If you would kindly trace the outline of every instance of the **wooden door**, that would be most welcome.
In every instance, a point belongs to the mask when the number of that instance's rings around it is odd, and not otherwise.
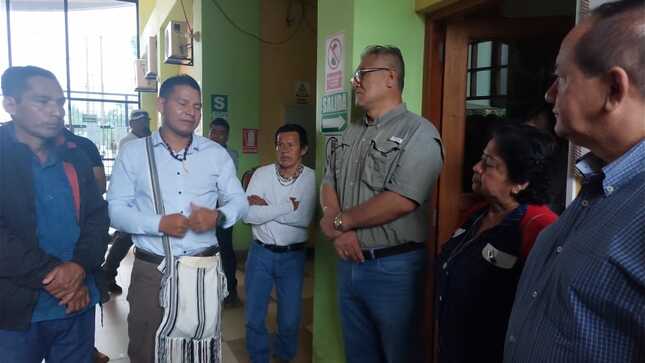
[[[459,2],[455,7],[446,9],[427,19],[426,32],[423,113],[424,117],[432,121],[440,132],[444,143],[445,161],[438,185],[433,194],[432,211],[432,219],[429,224],[433,234],[428,242],[429,250],[429,267],[427,285],[424,337],[428,343],[426,354],[428,363],[435,362],[436,334],[437,329],[434,319],[434,276],[432,266],[442,243],[447,240],[459,223],[461,211],[468,202],[463,188],[464,168],[468,161],[464,162],[466,139],[466,103],[469,87],[473,83],[468,81],[470,50],[474,42],[483,40],[510,43],[529,43],[538,39],[543,39],[552,45],[545,55],[553,64],[560,40],[573,25],[573,18],[508,19],[486,16],[477,17],[472,15],[472,8],[483,9],[482,13],[491,14],[490,7],[495,1],[477,0]]]
[[[445,26],[445,36],[441,117],[441,133],[445,149],[446,159],[439,183],[438,206],[438,239],[439,245],[448,239],[460,222],[460,215],[470,204],[469,194],[465,193],[469,183],[464,176],[472,168],[472,151],[466,154],[466,149],[473,145],[473,140],[467,139],[467,99],[472,100],[468,107],[479,107],[475,101],[489,100],[489,106],[480,106],[487,112],[506,113],[497,117],[507,119],[518,118],[523,111],[528,113],[531,103],[537,105],[543,102],[543,94],[548,86],[560,41],[573,25],[573,18],[556,17],[513,19],[497,17],[483,17],[446,21]],[[479,67],[471,63],[479,46],[490,45],[492,59],[503,57],[506,49],[506,63],[491,61],[489,67]],[[482,97],[473,96],[473,85],[481,72],[489,72],[491,94]],[[514,51],[519,59],[515,65],[510,59]],[[512,69],[526,67],[530,68],[539,74],[522,74],[532,72],[525,69]],[[492,94],[494,88],[505,94]],[[500,83],[505,74],[506,86]],[[474,150],[477,158],[482,150]],[[528,78],[536,81],[525,82]]]

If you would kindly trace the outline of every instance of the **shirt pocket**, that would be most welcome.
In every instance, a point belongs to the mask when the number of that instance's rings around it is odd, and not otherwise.
[[[518,260],[518,257],[503,251],[499,250],[489,243],[487,243],[481,251],[481,254],[484,260],[490,264],[499,268],[509,270],[513,268],[516,264]]]
[[[204,196],[217,197],[217,192],[220,187],[218,184],[219,176],[216,174],[207,174],[205,173],[200,175],[192,175],[187,178],[186,184],[188,188],[188,192],[197,197],[206,197]]]
[[[399,144],[391,141],[379,142],[371,140],[369,149],[367,155],[363,179],[366,184],[375,190],[383,190],[388,179],[392,172],[401,152],[401,148]]]

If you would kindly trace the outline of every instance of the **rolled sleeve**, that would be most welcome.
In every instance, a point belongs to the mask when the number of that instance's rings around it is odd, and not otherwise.
[[[427,131],[422,128],[415,133],[398,160],[396,168],[385,185],[386,190],[394,192],[414,201],[420,205],[424,203],[429,196],[441,170],[443,165],[443,152],[440,140],[429,130]]]

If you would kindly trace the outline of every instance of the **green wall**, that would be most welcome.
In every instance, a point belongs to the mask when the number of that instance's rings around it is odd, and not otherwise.
[[[228,95],[228,120],[231,126],[229,147],[238,150],[240,157],[238,175],[240,176],[247,170],[259,164],[259,154],[242,154],[242,128],[260,128],[260,46],[257,40],[239,32],[225,19],[211,0],[201,0],[202,42],[202,81],[204,110],[203,114],[204,134],[208,133],[208,125],[212,118],[210,94],[221,94]],[[260,34],[260,0],[217,0],[230,17],[242,28],[255,34]],[[239,222],[234,228],[234,249],[246,249],[251,239],[250,227]]]
[[[317,86],[317,129],[320,130],[320,104],[324,91],[325,41],[328,36],[340,32],[345,33],[345,62],[344,66],[345,90],[350,91],[349,77],[360,62],[360,55],[366,46],[374,44],[388,44],[398,46],[402,51],[406,66],[405,89],[403,96],[409,110],[420,114],[422,101],[425,19],[414,12],[415,0],[319,0],[318,5]],[[321,235],[317,237],[314,284],[314,362],[344,362],[344,357],[336,292],[336,256],[331,242]],[[317,178],[320,183],[325,161],[325,138],[319,131],[317,135]],[[359,112],[355,112],[350,118],[354,119],[361,116]]]
[[[317,363],[325,362],[336,363],[345,361],[343,351],[336,291],[336,256],[331,242],[322,235],[318,235],[314,265],[314,298],[313,317],[314,321],[313,334],[313,361]],[[318,0],[318,24],[316,94],[317,103],[316,110],[317,130],[321,129],[321,110],[320,103],[324,90],[326,54],[325,50],[327,37],[336,33],[343,32],[345,36],[345,49],[351,49],[352,45],[354,4],[354,0]],[[317,138],[316,171],[317,180],[319,186],[325,166],[325,140],[318,130]],[[352,51],[346,51],[344,57],[345,75],[351,72]],[[345,81],[345,91],[350,89],[349,83]],[[316,218],[320,219],[320,212]]]
[[[187,14],[195,33],[199,34],[194,41],[194,66],[180,66],[163,63],[164,29],[170,20],[184,20],[184,16],[179,2],[174,0],[143,0],[140,12],[141,29],[143,35],[141,39],[142,47],[147,43],[147,36],[156,35],[158,40],[158,70],[160,82],[171,76],[182,73],[190,74],[201,84],[203,97],[203,110],[201,130],[206,137],[208,130],[208,126],[213,117],[211,109],[211,94],[224,94],[229,96],[228,113],[228,120],[231,126],[229,146],[240,152],[239,177],[245,171],[259,164],[258,154],[242,154],[242,128],[260,128],[259,114],[260,106],[260,47],[258,41],[237,31],[223,16],[211,0],[184,0]],[[260,31],[260,0],[217,0],[220,5],[235,22],[244,29],[257,35]],[[234,236],[234,249],[247,249],[251,236],[250,227],[239,222],[235,227]],[[152,129],[158,128],[157,114],[155,110],[156,93],[141,93],[141,106],[152,114]]]
[[[356,68],[360,62],[360,55],[366,46],[374,44],[389,45],[394,45],[400,48],[405,62],[405,84],[403,98],[409,110],[416,113],[421,114],[422,94],[424,49],[425,27],[425,17],[414,12],[415,0],[355,0],[353,50],[352,69]]]

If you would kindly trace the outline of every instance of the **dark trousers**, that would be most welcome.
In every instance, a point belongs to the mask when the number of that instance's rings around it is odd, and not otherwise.
[[[69,362],[82,363],[94,363],[95,311],[93,305],[87,311],[69,318],[44,321],[31,323],[29,329],[25,331],[18,331],[0,330],[0,362],[7,363],[41,363],[44,359],[49,363],[65,363]]]
[[[117,231],[114,240],[106,258],[103,268],[107,282],[111,282],[114,281],[117,274],[117,270],[122,260],[124,259],[133,243],[130,234],[123,232]]]
[[[216,234],[220,249],[223,270],[227,280],[227,288],[229,296],[237,296],[237,280],[235,275],[237,263],[232,240],[233,228],[224,229],[219,226],[216,230]]]
[[[131,278],[131,282],[128,292],[127,298],[130,308],[127,319],[129,340],[128,351],[129,358],[132,363],[150,363],[154,361],[155,343],[155,335],[163,317],[163,310],[160,305],[159,298],[162,274],[157,270],[157,265],[143,261],[135,257]]]

